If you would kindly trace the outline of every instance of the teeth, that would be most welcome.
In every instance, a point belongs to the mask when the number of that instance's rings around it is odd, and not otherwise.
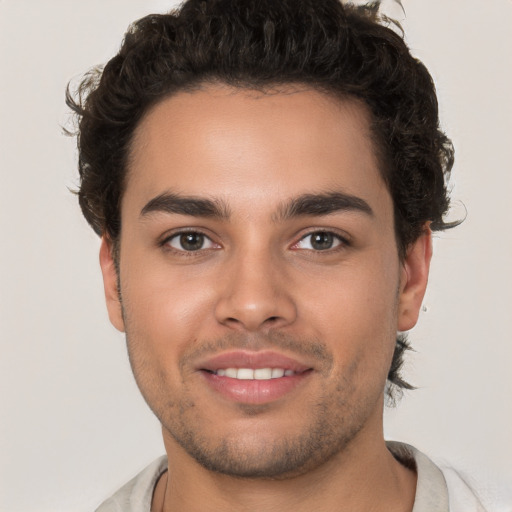
[[[279,378],[284,376],[285,372],[283,369],[279,368],[273,368],[271,374],[271,378]]]
[[[237,370],[237,374],[236,378],[239,380],[251,380],[255,378],[254,375],[254,370],[251,369],[241,368]]]
[[[231,378],[237,378],[237,374],[238,372],[236,368],[229,368],[225,370],[225,376]]]
[[[272,375],[272,370],[269,368],[264,368],[260,369],[255,369],[254,372],[254,379],[259,380],[266,380],[271,379]]]
[[[228,368],[224,369],[219,369],[214,372],[217,376],[232,378],[242,380],[268,380],[277,378],[293,376],[296,373],[292,370],[286,370],[282,368],[261,368],[257,369],[245,368]]]

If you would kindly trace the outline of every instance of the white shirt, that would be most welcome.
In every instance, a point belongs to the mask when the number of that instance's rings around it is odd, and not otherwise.
[[[388,448],[398,460],[407,466],[415,469],[417,473],[417,484],[415,501],[412,512],[487,512],[476,493],[472,490],[462,477],[452,468],[441,468],[436,465],[425,455],[410,445],[396,442],[387,442]],[[151,464],[108,499],[102,503],[96,512],[150,512],[152,498],[155,485],[160,477],[167,469],[167,456],[162,456]]]

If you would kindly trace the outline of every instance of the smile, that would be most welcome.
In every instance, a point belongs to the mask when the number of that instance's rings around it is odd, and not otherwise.
[[[248,368],[226,368],[224,369],[218,369],[211,372],[220,377],[224,377],[241,380],[267,380],[285,377],[291,377],[297,373],[293,370],[281,368],[260,368],[256,369]]]
[[[314,372],[314,368],[308,361],[301,361],[297,359],[272,350],[255,351],[243,350],[234,350],[220,353],[196,362],[195,366],[204,381],[216,397],[221,397],[229,402],[235,402],[249,404],[263,404],[273,402],[294,394],[295,390],[309,381]]]

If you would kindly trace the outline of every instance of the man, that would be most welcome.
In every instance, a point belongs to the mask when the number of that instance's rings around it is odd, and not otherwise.
[[[380,24],[375,7],[344,6],[336,0],[188,0],[177,13],[148,17],[131,26],[121,49],[101,73],[89,74],[82,84],[78,101],[67,99],[79,117],[80,205],[89,223],[102,238],[100,257],[110,322],[125,333],[131,365],[141,393],[161,423],[166,454],[99,507],[99,511],[315,510],[328,511],[408,511],[483,510],[475,494],[453,473],[445,473],[412,447],[383,441],[382,413],[385,394],[408,385],[399,374],[406,339],[399,334],[415,326],[427,282],[431,253],[431,231],[452,227],[443,220],[449,206],[445,183],[453,163],[451,143],[439,129],[435,89],[426,68],[411,56],[400,35]]]

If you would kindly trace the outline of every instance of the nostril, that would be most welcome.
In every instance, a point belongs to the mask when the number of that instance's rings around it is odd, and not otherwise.
[[[230,294],[220,298],[215,306],[215,317],[220,323],[233,329],[245,329],[250,331],[254,331],[263,328],[276,328],[279,326],[283,326],[294,321],[296,313],[295,306],[288,297],[275,297],[269,294],[260,296],[249,293],[248,288],[240,288],[246,291],[247,295]]]

